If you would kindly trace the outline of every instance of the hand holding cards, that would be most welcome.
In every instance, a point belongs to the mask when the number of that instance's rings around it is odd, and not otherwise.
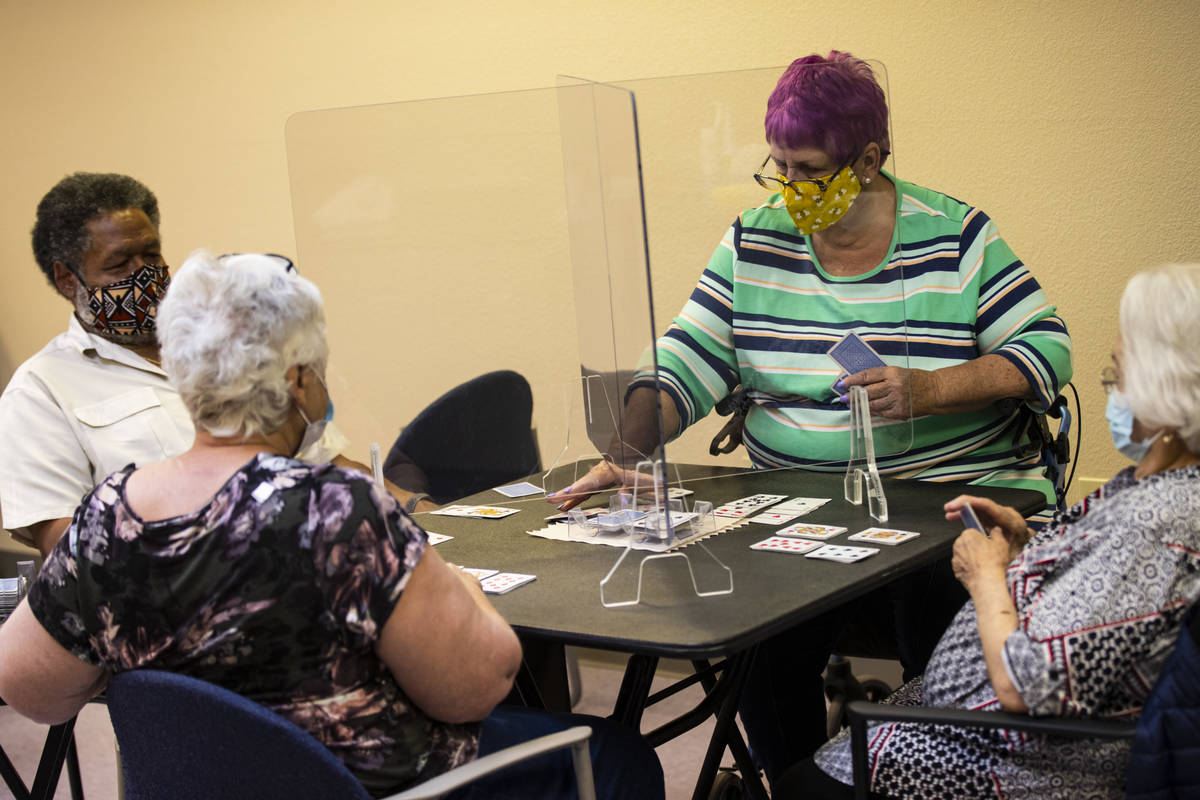
[[[870,368],[887,366],[880,356],[856,333],[850,332],[837,343],[828,351],[828,355],[842,367],[849,376]]]
[[[990,538],[990,534],[987,528],[982,525],[969,503],[965,503],[960,510],[960,518],[965,529],[969,529],[974,528]]]

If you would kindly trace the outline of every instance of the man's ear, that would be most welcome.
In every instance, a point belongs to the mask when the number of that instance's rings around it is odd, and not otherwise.
[[[54,283],[59,293],[74,305],[76,296],[76,289],[79,284],[79,279],[66,265],[59,261],[53,262],[53,269]]]

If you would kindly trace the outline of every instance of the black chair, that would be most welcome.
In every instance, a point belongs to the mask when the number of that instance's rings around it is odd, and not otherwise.
[[[216,685],[179,674],[155,670],[136,670],[115,675],[108,686],[109,709],[120,750],[126,800],[206,800],[244,797],[259,800],[370,800],[363,786],[332,752],[302,729],[263,706]],[[594,800],[588,727],[580,726],[504,749],[444,773],[410,789],[390,796],[387,800],[423,800],[441,796],[480,777],[545,752],[572,747],[579,797]]]
[[[850,724],[856,799],[866,800],[868,793],[867,721],[920,723],[1009,730],[1079,739],[1132,740],[1130,768],[1127,775],[1126,792],[1132,798],[1200,796],[1200,766],[1195,759],[1178,756],[1200,752],[1200,688],[1200,613],[1195,603],[1185,619],[1176,647],[1155,684],[1138,721],[1114,721],[1058,717],[1032,717],[1026,714],[892,705],[853,701],[846,707]],[[1171,705],[1171,697],[1189,696],[1194,705],[1183,707]]]
[[[410,459],[428,478],[428,492],[436,503],[442,504],[540,472],[541,461],[532,425],[533,398],[528,382],[517,372],[502,370],[484,374],[450,390],[431,403],[402,430],[384,463],[383,474],[402,488],[413,490],[422,488],[404,484],[403,467]]]

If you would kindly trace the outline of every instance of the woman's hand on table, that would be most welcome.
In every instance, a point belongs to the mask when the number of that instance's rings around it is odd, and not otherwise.
[[[597,492],[617,486],[631,487],[635,485],[648,487],[653,483],[653,476],[638,473],[634,470],[622,469],[607,460],[602,460],[581,477],[564,489],[546,495],[547,502],[556,503],[560,511],[568,511],[576,507]]]

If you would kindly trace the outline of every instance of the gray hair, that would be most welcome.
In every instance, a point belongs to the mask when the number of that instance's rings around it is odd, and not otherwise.
[[[1137,419],[1150,428],[1170,428],[1176,430],[1191,453],[1200,453],[1200,324],[1200,264],[1168,264],[1134,275],[1126,286],[1120,303],[1120,320],[1124,359],[1122,366],[1124,391]]]
[[[157,199],[147,187],[133,178],[122,174],[77,172],[62,179],[39,202],[34,226],[31,233],[33,250],[36,262],[49,281],[54,284],[53,264],[58,260],[79,276],[84,254],[90,245],[89,222],[109,214],[130,209],[140,209],[145,213],[157,232],[160,221]]]
[[[180,267],[157,311],[157,333],[164,368],[197,427],[221,438],[273,433],[283,426],[291,405],[286,371],[294,365],[309,366],[323,375],[328,352],[321,295],[315,285],[295,272],[283,257],[254,254],[215,257],[206,251],[196,251]]]

